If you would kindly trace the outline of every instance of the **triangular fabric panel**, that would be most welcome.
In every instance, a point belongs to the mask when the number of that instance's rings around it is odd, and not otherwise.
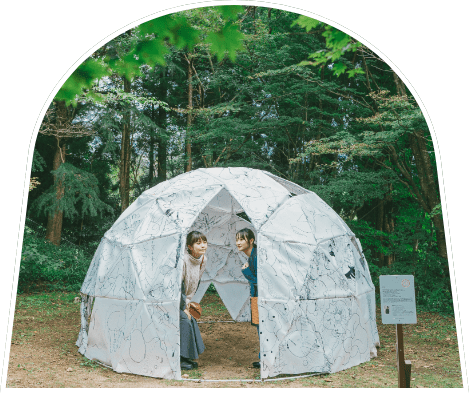
[[[225,187],[241,206],[249,217],[254,227],[258,229],[282,203],[288,199],[290,194],[287,190],[275,181],[261,172],[253,170],[247,170],[244,168],[213,168],[209,173],[225,184]]]
[[[132,257],[139,281],[145,297],[149,301],[156,301],[156,302],[173,300],[178,301],[180,275],[176,265],[177,263],[177,253],[180,240],[180,235],[175,235],[164,237],[141,243],[134,245],[131,251]]]
[[[81,287],[80,292],[91,296],[95,296],[95,289],[99,266],[102,259],[103,248],[109,247],[108,242],[102,241],[99,245],[94,255],[89,267],[83,283]]]
[[[146,304],[140,301],[128,301],[98,298],[95,304],[89,331],[88,348],[85,354],[89,359],[94,359],[111,366],[117,372],[135,373],[148,376],[167,378],[180,378],[179,363],[178,308],[174,303],[154,304]]]
[[[132,240],[134,244],[139,243],[153,239],[173,235],[180,232],[180,229],[176,223],[167,215],[163,212],[158,204],[155,201],[141,221],[139,226],[132,235]]]
[[[94,304],[93,311],[91,315],[90,324],[88,335],[88,347],[85,353],[86,357],[92,360],[97,360],[107,365],[112,366],[118,362],[118,353],[125,337],[131,329],[131,321],[134,319],[139,307],[139,301],[125,301],[113,299],[109,299],[97,297]]]
[[[178,320],[176,317],[179,313],[178,307],[173,303],[148,304],[142,303],[138,313],[135,317],[132,328],[125,338],[121,346],[121,352],[119,358],[119,362],[114,367],[116,372],[137,373],[142,370],[146,376],[165,378],[169,379],[174,378],[180,378],[179,357],[179,351]]]
[[[332,209],[328,210],[324,208],[322,200],[313,193],[309,193],[300,196],[291,198],[285,203],[275,212],[267,223],[260,229],[260,233],[262,233],[280,241],[301,242],[311,244],[318,244],[334,237],[343,235],[351,232],[336,213]]]
[[[210,285],[211,281],[207,281],[203,282],[201,281],[197,289],[197,290],[192,299],[193,302],[200,303],[205,293]]]
[[[173,193],[166,193],[158,198],[157,202],[162,211],[176,223],[179,228],[184,229],[189,228],[202,210],[215,195],[221,190],[222,186],[220,185],[212,185],[203,187],[179,190]]]
[[[320,373],[330,373],[349,368],[369,360],[376,343],[370,343],[369,337],[373,333],[368,330],[373,325],[373,321],[361,312],[360,301],[354,298],[345,298],[341,299],[325,299],[281,302],[275,301],[260,301],[259,306],[261,350],[261,379],[281,374]]]
[[[241,253],[237,251],[230,251],[225,264],[222,268],[218,270],[217,274],[214,278],[215,281],[220,283],[235,282],[243,282],[247,283],[246,279],[242,273],[241,269],[243,265],[247,259],[244,253]]]
[[[233,319],[236,320],[239,314],[248,298],[250,298],[249,286],[246,282],[245,284],[232,282],[228,283],[222,283],[214,282],[214,285],[217,291],[230,314]]]
[[[226,234],[221,231],[221,228],[227,225],[231,217],[229,213],[223,211],[217,210],[212,209],[209,204],[199,215],[188,232],[195,230],[199,231],[205,234],[210,240],[210,244],[213,244],[223,246],[227,243],[226,240]]]
[[[150,195],[144,193],[131,204],[119,217],[114,223],[112,228],[116,228],[120,226],[122,221],[126,220],[128,217],[134,215],[137,211],[138,210],[144,206],[149,202],[151,203],[151,202],[154,198]],[[140,215],[142,214],[138,214],[136,215]]]
[[[111,241],[119,243],[123,245],[131,244],[133,241],[133,237],[145,217],[153,206],[154,202],[147,197],[145,199],[145,203],[136,203],[140,200],[138,199],[120,216],[125,218],[121,218],[105,233],[104,237]],[[126,214],[127,210],[132,208],[135,204],[136,207],[133,211]]]
[[[202,281],[209,281],[213,280],[216,276],[219,270],[225,266],[230,251],[227,247],[212,245],[214,246],[209,247],[206,253],[207,260],[206,265],[205,271],[202,276]]]
[[[95,291],[95,296],[129,300],[132,299],[146,299],[139,280],[138,275],[132,260],[131,249],[128,247],[121,248],[115,247],[113,250],[115,255],[108,264],[101,263],[98,269],[98,273]]]
[[[262,171],[262,172],[276,181],[284,187],[291,193],[297,195],[301,195],[306,193],[310,193],[312,191],[307,190],[300,186],[294,183],[287,180],[274,175],[266,171]]]

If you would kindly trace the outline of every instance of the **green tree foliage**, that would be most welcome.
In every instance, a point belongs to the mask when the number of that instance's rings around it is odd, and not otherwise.
[[[35,148],[34,152],[32,165],[31,172],[41,172],[43,171],[45,166],[45,162],[43,158]],[[31,191],[40,185],[40,182],[38,181],[38,177],[30,177],[29,191]]]
[[[195,8],[149,21],[117,37],[95,52],[89,61],[105,66],[106,76],[84,72],[86,83],[73,84],[75,91],[64,89],[70,101],[76,100],[79,112],[76,122],[91,121],[95,135],[67,141],[67,162],[74,166],[60,173],[69,193],[62,203],[68,218],[64,222],[64,230],[68,237],[86,247],[94,247],[121,212],[119,163],[122,155],[123,124],[128,125],[130,161],[129,180],[130,203],[146,189],[184,172],[190,159],[192,168],[242,166],[267,170],[316,192],[343,218],[360,239],[376,285],[379,274],[415,274],[419,307],[447,312],[452,306],[447,259],[441,257],[441,206],[438,190],[436,164],[431,138],[422,113],[402,82],[382,59],[348,35],[324,23],[282,10],[252,6]],[[50,153],[52,142],[41,134],[35,147],[45,163],[40,185],[31,191],[29,215],[39,206],[44,212],[49,203],[55,203],[48,189],[52,184]],[[126,92],[122,76],[130,83]]]
[[[131,39],[131,45],[123,57],[106,56],[88,59],[78,67],[76,71],[69,77],[57,94],[55,100],[64,101],[68,104],[75,103],[76,97],[82,94],[83,89],[90,89],[98,79],[114,74],[125,77],[130,81],[135,76],[141,74],[141,66],[146,65],[152,67],[157,64],[166,65],[165,55],[170,51],[168,44],[180,49],[187,47],[190,51],[199,40],[200,32],[189,23],[184,14],[170,14],[150,21],[140,25],[135,36]],[[212,32],[206,37],[206,41],[221,61],[226,52],[230,58],[234,59],[236,51],[241,47],[243,35],[239,30],[239,26],[232,22],[238,13],[243,11],[243,7],[235,5],[231,6],[213,7],[226,22],[220,30]]]
[[[57,210],[63,211],[66,218],[71,219],[83,218],[86,215],[95,216],[107,212],[111,212],[112,208],[104,202],[100,200],[99,195],[98,181],[94,175],[79,169],[68,163],[63,163],[57,170],[50,172],[55,176],[64,184],[64,193],[61,199],[56,199],[56,191],[54,186],[51,187],[40,196],[35,202],[34,208],[42,212],[46,215]]]
[[[44,171],[45,167],[45,161],[44,159],[36,149],[34,149],[33,159],[32,163],[32,167],[31,171],[34,172],[40,172]]]
[[[326,64],[332,62],[332,68],[334,75],[339,76],[347,71],[349,77],[352,77],[357,74],[362,74],[365,72],[359,67],[348,70],[346,65],[340,61],[336,62],[347,52],[350,51],[355,52],[362,44],[340,30],[317,20],[303,15],[301,15],[292,23],[292,27],[297,24],[302,27],[308,32],[312,29],[322,28],[323,30],[322,36],[326,39],[325,43],[326,49],[321,49],[309,55],[309,58],[314,59],[314,62],[304,61],[299,64],[304,65],[314,65],[314,66]]]

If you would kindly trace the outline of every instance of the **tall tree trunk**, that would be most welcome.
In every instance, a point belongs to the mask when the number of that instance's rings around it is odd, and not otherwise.
[[[61,235],[63,219],[63,211],[58,208],[53,212],[49,214],[46,230],[46,239],[59,247],[61,240]],[[57,170],[65,160],[66,147],[64,138],[56,137],[57,145],[56,143],[53,162],[53,170]],[[65,127],[65,125],[68,121],[68,112],[64,101],[55,101],[57,110],[57,122],[59,123],[58,128]],[[56,200],[59,201],[64,196],[64,187],[62,179],[61,179],[54,175],[54,184],[56,188]]]
[[[359,211],[358,218],[366,221],[374,228],[379,231],[389,234],[393,232],[395,225],[392,198],[390,192],[382,198],[376,198],[364,205]],[[380,267],[386,266],[390,267],[395,259],[395,254],[393,253],[386,255],[378,249],[371,247],[372,255],[377,261],[377,265]],[[379,236],[380,243],[385,246],[389,245],[388,240],[383,236]],[[390,189],[391,192],[391,185],[389,185]]]
[[[130,143],[130,112],[128,107],[126,106],[123,117],[123,123],[121,147],[120,176],[119,190],[121,201],[121,209],[122,213],[129,205],[130,197],[130,152],[131,148]],[[124,92],[130,93],[131,89],[131,84],[124,76],[123,80],[124,84]]]
[[[193,113],[189,112],[187,118],[186,142],[186,165],[185,172],[188,172],[192,170],[192,150],[190,138],[190,130],[192,123],[192,114]],[[192,67],[192,59],[189,55],[188,60],[188,109],[190,112],[193,108],[193,93],[192,78],[193,74]]]
[[[63,210],[56,208],[54,213],[49,213],[46,231],[46,239],[55,245],[59,246],[61,241],[61,235],[63,219]],[[61,164],[65,162],[65,143],[63,138],[57,138],[57,145],[55,151],[53,163],[53,170],[57,170]],[[61,179],[54,175],[54,184],[56,188],[56,200],[59,201],[64,195],[64,187],[62,179]]]
[[[149,162],[148,183],[150,187],[154,177],[154,168],[155,164],[154,159],[154,149],[156,141],[154,130],[152,130],[150,134],[150,139],[149,158]],[[154,122],[155,120],[154,109],[154,105],[152,102],[151,109],[151,118]]]
[[[384,228],[383,229],[384,219],[384,200],[382,199],[378,199],[376,200],[375,201],[375,209],[374,213],[375,221],[375,228],[380,231],[382,232]],[[382,252],[378,252],[378,256],[379,264],[380,267],[384,266],[384,255]],[[379,237],[381,244],[383,244],[384,240],[383,236]]]
[[[384,221],[383,232],[390,234],[395,231],[394,230],[395,225],[394,216],[392,194],[392,183],[388,184],[389,189],[389,193],[384,197],[384,207],[383,211],[384,215]],[[390,267],[393,263],[395,259],[395,253],[391,253],[384,256],[384,262],[383,260],[384,265]]]
[[[393,76],[394,80],[396,86],[397,94],[401,96],[406,96],[406,87],[402,80],[399,77],[395,72],[393,72]]]
[[[438,186],[434,176],[432,165],[428,151],[427,144],[423,130],[419,130],[412,134],[410,140],[411,148],[416,164],[417,172],[419,179],[425,204],[424,209],[429,213],[437,206],[442,203],[441,202],[438,192]],[[447,250],[443,220],[441,214],[436,214],[432,216],[432,221],[435,227],[438,252],[438,255],[443,258],[447,259]]]
[[[167,144],[168,146],[166,135],[166,122],[167,114],[165,110],[160,106],[158,110],[158,124],[160,128],[157,139],[158,143],[158,148],[157,179],[157,183],[161,182],[166,181],[167,177]],[[167,91],[167,87],[166,83],[162,82],[160,97],[161,101],[166,101],[168,96]],[[164,133],[161,131],[164,130]]]
[[[429,214],[436,206],[441,204],[440,197],[438,191],[438,185],[433,170],[426,138],[423,130],[417,130],[411,134],[409,140],[412,153],[415,160],[418,177],[421,189],[421,197],[417,198],[422,208]],[[435,227],[437,240],[438,254],[442,258],[447,259],[447,250],[443,220],[441,214],[432,215],[432,221]],[[406,95],[405,85],[399,77],[393,71],[393,76],[398,94],[405,97]]]

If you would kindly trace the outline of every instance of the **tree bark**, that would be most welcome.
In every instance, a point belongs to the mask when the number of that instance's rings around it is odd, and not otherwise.
[[[393,71],[393,75],[394,81],[396,86],[397,94],[401,96],[406,96],[406,87],[405,85],[398,75],[394,72]]]
[[[192,113],[188,112],[187,120],[186,141],[186,165],[185,172],[188,172],[192,170],[192,150],[190,138],[190,130],[192,123]],[[193,93],[192,78],[193,74],[192,67],[192,59],[189,55],[188,62],[188,109],[190,112],[193,108]]]
[[[63,211],[57,207],[54,212],[49,214],[46,230],[46,239],[57,246],[59,246],[61,241],[61,235],[63,219]],[[57,144],[56,144],[53,162],[53,170],[57,170],[65,160],[66,147],[64,138],[56,137]],[[55,101],[56,105],[58,127],[64,127],[68,120],[68,111],[64,101]],[[56,188],[56,200],[59,201],[64,196],[64,188],[63,181],[56,176],[54,176],[54,184]]]
[[[394,216],[392,194],[392,184],[388,184],[389,192],[384,198],[383,202],[384,206],[383,209],[384,221],[384,225],[383,232],[390,234],[395,231],[394,230],[395,225]],[[384,262],[383,260],[384,265],[390,267],[393,263],[395,259],[395,253],[390,253],[384,256]]]
[[[364,205],[359,211],[358,218],[367,221],[370,225],[372,227],[379,231],[389,234],[393,232],[395,225],[393,207],[393,203],[391,195],[392,187],[390,183],[389,188],[389,193],[381,198],[376,198]],[[380,267],[386,266],[390,267],[395,259],[395,253],[385,254],[378,249],[371,247],[372,255],[377,261],[377,265]],[[387,239],[383,236],[379,236],[380,243],[385,246],[389,246],[390,245]]]
[[[412,134],[410,140],[411,149],[416,163],[416,167],[421,187],[425,205],[421,207],[429,214],[437,205],[442,204],[438,193],[438,186],[434,176],[430,158],[427,148],[427,142],[423,130],[419,130]],[[438,252],[438,255],[443,258],[447,259],[447,250],[443,219],[440,213],[432,216],[432,221],[435,227]]]
[[[57,207],[54,212],[48,215],[48,220],[46,230],[46,239],[57,246],[59,246],[61,241],[61,234],[63,219],[63,211]],[[53,170],[57,170],[61,164],[65,162],[65,143],[63,138],[57,138],[57,144],[54,156],[53,165]],[[59,201],[64,195],[64,187],[62,179],[61,179],[54,175],[54,184],[56,188],[56,200]]]
[[[166,135],[162,135],[161,130],[166,130],[166,119],[167,115],[165,110],[161,107],[159,107],[158,112],[158,125],[160,128],[157,139],[158,145],[157,182],[158,183],[166,181],[167,177],[167,140]],[[168,95],[166,83],[162,82],[160,97],[161,100],[166,101]]]
[[[121,209],[122,213],[129,205],[130,197],[130,152],[131,148],[130,143],[130,114],[129,109],[127,106],[123,115],[123,123],[121,147],[120,174],[120,178],[119,189],[121,201]],[[124,92],[130,93],[131,89],[131,84],[124,76],[123,80],[124,84]]]
[[[415,160],[416,168],[421,190],[421,197],[417,199],[422,207],[427,213],[431,213],[433,209],[441,203],[440,197],[438,191],[438,185],[434,174],[430,156],[428,150],[427,141],[423,130],[417,130],[411,134],[409,140],[412,153]],[[432,221],[435,227],[438,251],[438,255],[447,260],[447,250],[443,220],[441,214],[432,215]],[[396,88],[399,95],[406,96],[405,85],[397,74],[393,73],[394,80],[396,84]]]
[[[155,165],[154,158],[154,151],[156,140],[155,135],[153,130],[152,129],[150,136],[149,157],[149,164],[148,179],[148,183],[150,187],[154,177],[154,169]],[[151,109],[151,117],[154,122],[155,120],[154,109],[154,105],[152,102]]]

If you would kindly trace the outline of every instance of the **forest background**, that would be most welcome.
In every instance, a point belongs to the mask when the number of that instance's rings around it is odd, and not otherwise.
[[[330,129],[327,131],[333,131],[333,133],[314,139],[321,141],[320,147],[326,147],[328,151],[322,151],[312,152],[316,154],[319,161],[311,164],[319,166],[308,172],[310,177],[304,176],[306,171],[301,172],[293,170],[291,164],[286,162],[282,164],[280,157],[277,159],[281,161],[276,161],[275,156],[276,152],[275,151],[283,142],[285,147],[288,145],[287,136],[288,136],[288,132],[283,135],[268,134],[269,131],[263,130],[256,135],[255,135],[251,136],[251,140],[244,142],[243,149],[249,152],[249,154],[244,154],[243,157],[236,157],[236,152],[228,159],[227,159],[223,165],[244,165],[254,167],[258,167],[269,170],[275,173],[272,168],[274,165],[278,171],[287,177],[307,187],[312,189],[316,192],[335,208],[345,219],[349,213],[349,218],[353,213],[353,209],[357,210],[357,208],[363,209],[372,206],[373,201],[377,199],[383,201],[387,197],[385,189],[391,184],[393,188],[391,194],[397,198],[395,201],[393,197],[393,203],[399,207],[399,211],[402,213],[402,210],[410,209],[414,209],[414,213],[408,212],[407,215],[394,213],[391,214],[392,221],[394,224],[394,231],[389,232],[377,229],[378,220],[367,220],[366,216],[361,218],[358,213],[355,213],[357,219],[352,218],[350,221],[354,221],[357,223],[351,222],[351,226],[352,228],[362,240],[362,244],[366,238],[369,246],[370,255],[366,255],[371,267],[372,264],[381,269],[390,269],[386,266],[390,266],[397,269],[398,266],[404,267],[408,267],[414,264],[414,268],[425,259],[418,257],[419,252],[423,250],[433,263],[429,265],[432,269],[438,267],[444,269],[444,265],[439,258],[444,258],[439,248],[438,250],[438,242],[436,236],[436,226],[432,223],[432,219],[437,212],[433,209],[429,212],[423,213],[424,208],[422,205],[420,210],[415,202],[412,201],[412,195],[405,195],[405,189],[402,187],[398,187],[403,183],[398,180],[392,179],[393,173],[384,171],[380,166],[378,171],[373,168],[373,171],[380,174],[375,178],[379,180],[370,185],[367,181],[358,182],[358,187],[353,186],[349,183],[352,181],[356,182],[360,173],[366,173],[366,160],[374,161],[379,160],[379,156],[375,157],[373,152],[382,147],[377,145],[374,139],[364,140],[365,146],[371,149],[358,152],[361,154],[354,154],[357,152],[346,151],[344,156],[341,157],[342,151],[338,152],[333,150],[338,148],[334,146],[335,140],[330,138],[334,133],[341,132],[347,132],[351,135],[347,135],[348,138],[354,138],[353,132],[358,135],[362,134],[366,123],[361,124],[361,128],[354,129],[349,124],[351,123],[337,124],[331,127],[332,121],[334,115],[338,118],[344,118],[341,114],[336,112],[338,107],[344,109],[346,105],[343,102],[338,104],[336,99],[332,93],[328,93],[326,89],[317,88],[317,82],[316,84],[316,90],[311,89],[311,95],[318,97],[323,97],[322,101],[328,105],[330,109],[328,113],[327,106],[322,113],[318,113],[326,119],[323,125],[324,128],[328,128],[324,124],[328,124]],[[268,71],[277,71],[282,70],[276,76],[275,72],[270,75],[261,75],[265,78],[270,78],[268,83],[272,82],[275,88],[275,78],[280,75],[280,78],[276,79],[292,87],[292,90],[294,90],[296,95],[297,111],[300,115],[292,116],[288,113],[286,115],[278,116],[278,120],[275,116],[266,115],[267,120],[265,121],[272,124],[267,124],[267,128],[273,129],[277,128],[274,123],[279,124],[284,127],[289,127],[291,134],[297,126],[296,136],[300,135],[298,132],[299,119],[303,121],[302,115],[306,115],[307,110],[301,111],[300,104],[307,94],[304,92],[307,90],[304,85],[295,80],[295,77],[292,77],[292,73],[285,73],[285,64],[275,59],[268,59],[272,61],[270,64],[276,64]],[[68,162],[72,164],[75,168],[80,169],[89,173],[94,173],[90,169],[90,161],[89,156],[87,162],[86,154],[80,149],[78,140],[85,139],[83,138],[78,138],[68,145],[68,152],[71,156],[67,156]],[[80,220],[69,221],[67,225],[67,220],[64,218],[63,233],[66,234],[68,230],[71,233],[77,233],[77,228],[90,228],[94,225],[103,227],[102,224],[96,224],[100,220],[99,216],[94,217],[88,216],[85,213],[80,225]],[[230,116],[226,116],[228,120],[225,119],[221,116],[217,118],[217,114],[213,115],[212,123],[218,124],[217,130],[221,133],[217,136],[221,142],[218,142],[218,153],[222,153],[224,146],[228,146],[225,151],[229,149],[229,137],[228,139],[225,123],[225,132],[223,126],[223,122],[231,121],[236,123],[238,115],[233,115],[231,120]],[[187,73],[181,72],[179,75],[179,82],[172,92],[175,100],[180,102],[175,106],[176,109],[179,104],[180,108],[187,108]],[[184,149],[180,147],[184,144],[181,141],[178,151],[175,147],[171,152],[176,159],[169,160],[173,166],[170,170],[167,171],[167,176],[172,176],[185,170],[185,166],[187,163],[184,158]],[[317,48],[306,45],[303,47],[304,43],[300,40],[306,38],[303,30],[303,37],[299,34],[297,38],[296,45],[301,48],[302,52],[296,50],[294,53],[295,58],[291,58],[293,64],[295,64],[303,59],[307,58],[309,54],[313,52]],[[377,84],[381,90],[387,87],[390,91],[390,95],[396,96],[398,89],[398,85],[389,77],[387,83],[377,74],[373,74],[373,71],[369,71],[371,76],[378,80]],[[201,146],[205,149],[203,137],[202,139],[195,139],[193,145],[195,147],[193,155],[193,168],[206,165],[203,161],[203,154],[197,154],[197,148],[202,150]],[[345,74],[338,78],[332,78],[329,73],[330,79],[321,79],[327,81],[327,87],[330,91],[342,93],[341,89],[341,82],[342,84],[342,90],[344,85],[341,78],[345,81],[349,81]],[[419,233],[421,237],[417,239],[417,236],[412,238],[413,242],[419,241],[419,246],[415,254],[414,249],[397,247],[406,243],[399,239],[399,236],[407,236],[406,233],[414,234]],[[39,197],[33,198],[33,192],[38,193],[41,191],[41,187],[45,187],[47,184],[47,180],[48,170],[45,170],[37,173],[41,184],[39,187],[31,192],[29,202],[34,204],[34,201],[39,199]],[[189,117],[187,112],[177,113],[174,118],[175,129],[181,129],[188,124],[187,118]],[[107,193],[100,190],[99,196],[101,200],[109,205],[112,205],[111,199],[115,202],[116,190],[111,190],[112,186],[108,188]],[[269,112],[274,104],[266,103],[269,101],[270,97],[260,95],[260,105],[250,109],[254,111],[260,108],[259,111]],[[140,179],[150,178],[150,174],[144,171],[139,175],[137,170],[135,178],[137,180],[132,188],[135,190],[139,187],[146,187],[143,181],[138,180]],[[345,198],[337,198],[337,195],[344,195],[344,191],[349,192],[352,187],[354,191],[361,187],[362,187],[361,193],[362,195],[362,199],[358,198],[355,196],[349,197],[349,201]],[[199,130],[203,129],[198,121],[200,120],[200,115],[195,115],[194,121],[191,125],[190,130],[194,132],[194,135],[200,134],[204,134]],[[93,239],[86,240],[86,232],[90,233],[93,231],[83,231],[82,229],[80,238],[75,239],[71,238],[70,239],[83,245],[92,245]],[[234,65],[227,60],[225,60],[219,70],[218,78],[229,73],[230,67]],[[279,106],[280,110],[283,104],[286,112],[288,112],[291,104],[294,109],[295,101],[290,99],[287,101],[282,101]],[[93,162],[96,164],[106,165],[106,159],[104,154],[100,157],[95,157]],[[209,68],[208,65],[203,66],[203,64],[196,64],[195,67],[198,73],[203,73]],[[144,140],[143,136],[142,139],[143,147],[134,146],[135,150],[131,152],[131,157],[133,152],[138,159],[137,153],[145,150]],[[294,28],[290,28],[290,21],[283,26],[286,32],[289,28],[291,33],[297,32],[301,29],[297,26]],[[109,214],[103,216],[101,223],[105,222],[107,218],[110,225],[114,219],[111,218],[111,213],[109,210]],[[215,163],[218,157],[216,147],[214,147],[211,156],[213,161],[211,162]],[[319,75],[314,75],[316,71],[310,69],[311,75],[309,73],[306,77],[312,80]],[[419,114],[412,113],[409,116],[413,118],[408,121],[419,121]],[[258,87],[261,86],[266,86],[267,84],[263,85],[257,81],[258,86],[254,91],[254,93],[262,90],[266,87]],[[237,54],[236,61],[238,61],[249,54],[240,52],[242,53]],[[44,162],[47,169],[47,159],[53,156],[49,153],[44,153],[45,158]],[[307,152],[307,146],[305,143],[309,137],[304,138],[306,139],[300,139],[302,145]],[[415,212],[421,212],[422,222],[421,226],[417,224],[419,217]],[[363,91],[354,93],[360,94],[364,97],[369,93],[362,87]],[[349,107],[347,109],[348,113],[359,111],[358,107],[354,109]],[[260,160],[256,160],[253,158],[255,154],[259,154],[264,161]],[[404,154],[412,147],[403,145],[403,150]],[[256,64],[264,73],[265,63],[263,64]],[[88,110],[84,104],[82,108],[77,108],[77,113],[79,114],[81,110]],[[389,124],[390,129],[386,131],[379,131],[382,132],[388,132],[392,137],[392,125]],[[351,61],[354,54],[355,53],[351,52],[344,57],[351,56],[347,61]],[[296,150],[289,158],[295,159],[298,155]],[[236,108],[231,110],[233,114],[235,113],[243,112],[240,109],[236,112]],[[250,22],[246,18],[246,23],[252,23],[249,27],[251,30],[254,19]],[[352,79],[359,80],[364,76],[358,75]],[[393,101],[393,105],[398,104],[402,104],[402,101],[396,100],[398,101]],[[118,214],[121,207],[114,209],[114,214]],[[112,179],[112,165],[110,165],[109,175]],[[377,187],[369,187],[374,184],[378,186],[378,190],[369,190]],[[328,68],[324,66],[323,71],[327,76]],[[229,93],[230,86],[223,86],[227,91],[228,95]],[[371,113],[362,115],[363,118],[370,117]],[[114,142],[118,141],[118,127],[115,132],[117,137]],[[432,163],[435,177],[436,176],[434,160]],[[139,157],[145,162],[143,154],[138,154]],[[268,11],[266,9],[263,17],[267,18]],[[271,56],[276,54],[267,52],[266,50],[265,54]],[[135,112],[140,112],[138,107],[134,106]],[[313,130],[314,126],[310,131],[317,134],[318,130]],[[133,199],[138,193],[128,196]],[[358,176],[350,181],[350,177],[346,176]],[[216,105],[212,104],[211,108],[217,109]],[[347,140],[342,135],[339,140]],[[410,228],[418,228],[413,233]],[[130,165],[136,167],[137,161]],[[299,166],[306,164],[304,162],[300,164],[294,163]],[[402,216],[406,218],[402,220],[402,223],[399,221]],[[38,217],[36,217],[36,222],[42,220]],[[420,299],[430,299],[427,295],[427,298],[424,296]],[[399,110],[404,110],[407,108],[399,107]],[[331,165],[335,161],[339,163],[336,165]],[[429,236],[432,232],[432,226],[433,228],[433,237]],[[414,174],[418,177],[418,169]],[[363,84],[366,84],[366,80],[362,79]],[[219,165],[222,160],[221,158],[217,163]],[[419,188],[420,184],[417,179],[417,185]],[[43,223],[46,224],[47,220],[43,219]],[[404,137],[408,134],[408,133],[403,132]],[[442,306],[434,305],[431,307],[440,307]],[[258,10],[258,14],[260,15],[262,11]],[[372,102],[371,96],[367,98]],[[431,138],[426,138],[431,143]],[[54,267],[51,271],[58,270]],[[386,75],[385,69],[382,75]],[[185,88],[183,87],[184,81],[186,84]],[[49,187],[53,181],[49,181]],[[364,165],[360,168],[357,168],[357,166]],[[302,79],[297,75],[295,76],[299,79]],[[183,70],[183,66],[178,67]],[[310,83],[314,86],[314,81]],[[136,122],[139,117],[135,117]],[[308,166],[312,162],[307,162]],[[52,180],[52,175],[48,178]],[[441,284],[441,280],[439,280],[438,284]],[[373,124],[369,123],[370,128]],[[386,218],[382,219],[385,223]],[[354,227],[355,223],[359,226]],[[241,145],[243,140],[239,141]],[[147,146],[147,150],[149,151],[149,146]],[[114,167],[114,176],[116,176]],[[98,235],[89,235],[93,237]],[[239,85],[243,84],[242,80]],[[208,102],[207,109],[210,105]],[[79,209],[77,218],[80,213]],[[213,79],[215,79],[215,75],[213,75]],[[123,114],[121,118],[125,118]],[[137,130],[137,126],[135,126],[135,130]],[[242,133],[241,136],[246,137]],[[150,134],[147,138],[151,138]],[[374,146],[371,142],[375,142]],[[323,165],[322,169],[319,165]],[[114,195],[110,191],[114,191]],[[31,209],[32,213],[35,209]],[[409,240],[408,244],[412,244]],[[249,116],[244,119],[249,119]],[[40,149],[38,148],[39,153],[40,155]],[[88,169],[85,165],[88,164]],[[88,109],[90,104],[88,102]],[[38,140],[38,147],[39,145],[39,138]],[[85,146],[87,144],[82,142]],[[409,237],[406,241],[411,239]],[[276,10],[272,12],[278,12]],[[233,97],[233,93],[230,97]],[[184,97],[186,100],[184,103]],[[366,112],[364,108],[362,110]],[[321,133],[319,130],[319,136]],[[143,150],[137,150],[138,148]],[[316,176],[314,174],[316,170]],[[315,184],[315,178],[317,181]],[[413,222],[409,222],[413,219]],[[387,70],[389,73],[389,68]],[[194,96],[198,93],[196,92]],[[334,99],[336,100],[334,104]],[[136,135],[138,131],[134,134]]]
[[[57,289],[78,290],[94,251],[102,236],[124,209],[146,189],[186,171],[202,167],[223,166],[243,166],[268,170],[314,191],[339,213],[361,240],[375,283],[379,274],[412,274],[416,277],[418,306],[447,314],[452,312],[451,289],[434,151],[430,133],[418,105],[395,72],[373,52],[333,27],[282,10],[252,6],[234,7],[211,7],[182,12],[148,22],[117,37],[95,52],[65,83],[48,110],[36,142],[18,287],[20,292],[39,285]]]

